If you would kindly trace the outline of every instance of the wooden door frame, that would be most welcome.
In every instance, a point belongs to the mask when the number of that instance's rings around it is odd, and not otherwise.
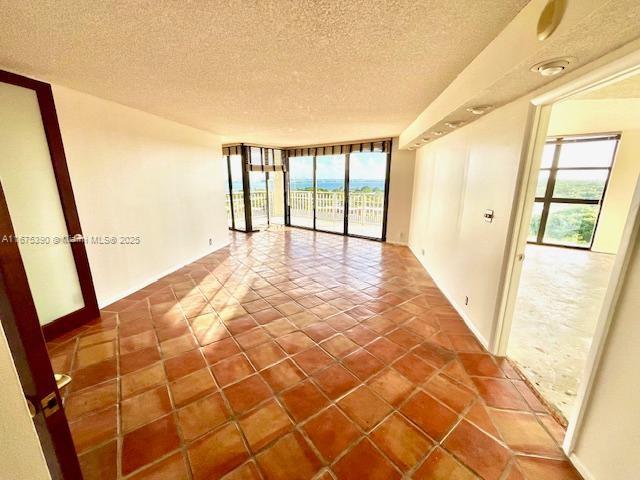
[[[78,214],[74,196],[52,91],[50,84],[5,71],[0,70],[0,82],[6,83],[33,90],[36,92],[45,134],[67,229],[69,237],[83,234]],[[79,310],[68,314],[42,327],[44,336],[48,340],[73,329],[99,316],[99,309],[84,243],[79,241],[70,243],[76,267],[85,307]]]
[[[66,416],[62,404],[62,399],[56,384],[39,320],[18,246],[16,242],[2,240],[0,244],[0,316],[18,375],[26,398],[35,408],[35,414],[33,419],[49,470],[53,479],[81,479],[82,475]],[[3,190],[0,184],[0,235],[12,239],[14,232]],[[46,415],[42,403],[44,399],[53,394],[59,408],[53,413]]]
[[[508,239],[509,246],[506,269],[501,286],[502,290],[497,318],[490,348],[491,352],[497,355],[505,355],[510,334],[529,228],[542,152],[546,139],[552,105],[571,96],[600,87],[619,80],[640,74],[640,51],[636,51],[553,89],[548,90],[531,101],[532,115],[523,156],[522,176],[519,181],[515,201],[515,212]],[[610,279],[599,315],[577,395],[575,407],[571,416],[563,444],[563,450],[582,474],[586,474],[573,453],[579,437],[610,329],[620,292],[624,282],[633,247],[639,237],[640,223],[640,180],[636,185]]]

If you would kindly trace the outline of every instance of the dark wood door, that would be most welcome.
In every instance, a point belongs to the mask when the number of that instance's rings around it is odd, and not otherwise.
[[[55,380],[35,306],[30,290],[18,245],[12,240],[14,232],[3,190],[0,184],[0,255],[0,317],[25,396],[30,404],[34,422],[52,478],[74,480],[82,478],[79,464],[57,386]]]
[[[41,190],[33,186],[36,182],[32,176],[38,176],[46,168],[53,179],[49,183],[52,193],[48,201],[40,201],[42,213],[49,216],[48,208],[57,209],[61,216],[59,229],[68,245],[70,262],[75,265],[74,282],[78,306],[52,313],[51,318],[40,318],[45,338],[50,339],[97,317],[99,313],[96,297],[68,169],[51,88],[49,84],[0,70],[0,95],[4,95],[0,104],[0,114],[4,123],[3,142],[15,145],[3,148],[0,144],[0,167],[5,166],[6,179],[2,179],[9,212],[16,213],[16,198],[27,193],[35,198]],[[34,157],[27,147],[38,142],[42,143],[39,168],[34,167],[25,175],[18,175],[12,171]],[[23,260],[27,273],[28,280],[32,281],[33,263],[22,249]],[[31,123],[21,130],[13,124],[23,120],[26,110],[31,110]],[[42,305],[41,291],[32,283],[31,287],[36,306]],[[21,236],[26,233],[20,229],[22,217],[16,215],[12,220],[16,231]],[[49,271],[47,275],[56,279],[58,271]],[[44,233],[36,231],[26,231],[29,236]],[[30,101],[28,109],[18,101]]]

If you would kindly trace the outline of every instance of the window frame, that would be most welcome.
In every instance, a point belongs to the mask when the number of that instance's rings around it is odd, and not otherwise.
[[[297,157],[313,157],[313,227],[294,225],[290,223],[289,200],[288,195],[286,209],[288,213],[285,224],[288,226],[332,234],[377,241],[386,242],[391,162],[393,141],[390,137],[385,139],[373,140],[361,142],[332,145],[297,147],[288,148],[285,152],[286,171],[285,186],[290,187],[289,181],[290,159]],[[349,233],[349,201],[350,179],[350,153],[377,152],[386,154],[385,177],[383,200],[382,237],[373,237]],[[344,188],[343,228],[341,232],[319,229],[316,225],[316,209],[317,157],[326,155],[343,155],[345,159]]]
[[[621,138],[621,132],[615,133],[556,136],[546,140],[545,145],[554,145],[554,150],[551,165],[547,167],[539,167],[538,172],[538,179],[541,172],[545,171],[549,172],[544,196],[540,197],[536,196],[534,200],[534,206],[540,202],[543,206],[535,242],[529,239],[526,243],[533,244],[587,250],[591,250],[594,242],[603,205]],[[544,241],[551,204],[597,205],[599,207],[589,245],[569,245]],[[580,171],[589,170],[606,170],[607,174],[602,193],[598,199],[583,199],[560,197],[554,197],[554,193],[558,172],[567,171]],[[604,140],[611,140],[616,142],[608,166],[599,166],[587,167],[583,166],[569,167],[560,167],[559,163],[563,144],[584,143]]]
[[[386,241],[389,198],[389,191],[393,142],[392,137],[372,140],[325,145],[294,147],[278,147],[241,143],[223,145],[223,156],[226,162],[228,187],[230,197],[231,225],[228,230],[248,233],[258,231],[254,228],[250,200],[250,186],[249,173],[253,171],[264,171],[268,200],[269,194],[268,190],[269,172],[283,172],[284,180],[284,226],[299,228],[333,234],[373,240],[382,242]],[[349,179],[350,153],[373,152],[384,153],[386,157],[383,199],[382,237],[373,237],[348,233],[349,211]],[[344,188],[344,209],[343,228],[341,232],[319,229],[316,225],[316,189],[317,157],[326,155],[345,155]],[[292,225],[290,205],[290,158],[311,156],[313,163],[313,226]],[[243,199],[244,207],[245,229],[237,228],[234,208],[233,189],[233,182],[231,178],[231,155],[240,155],[242,160]],[[259,150],[260,162],[252,163],[254,151],[258,155]],[[279,159],[280,163],[276,163],[276,151],[280,152]],[[267,226],[272,223],[268,212],[267,217]],[[270,207],[267,202],[267,213]]]
[[[241,160],[244,210],[243,214],[246,228],[237,228],[235,216],[233,194],[230,195],[231,225],[228,230],[248,233],[257,232],[253,225],[253,214],[251,206],[251,191],[250,172],[264,172],[267,218],[267,228],[271,223],[269,197],[269,186],[270,172],[283,172],[284,178],[284,185],[283,190],[285,210],[285,225],[287,221],[286,201],[288,190],[288,184],[286,180],[286,172],[284,163],[285,151],[281,148],[251,144],[239,143],[223,145],[222,150],[227,170],[228,192],[233,193],[233,182],[231,172],[231,156],[240,156]],[[276,151],[280,151],[280,163],[276,163]],[[254,159],[254,152],[259,158],[259,162],[252,163]]]

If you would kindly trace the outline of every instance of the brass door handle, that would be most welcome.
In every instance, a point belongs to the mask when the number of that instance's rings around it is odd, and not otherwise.
[[[40,401],[42,409],[46,417],[47,417],[56,412],[59,408],[57,398],[55,392],[52,392]],[[54,376],[58,390],[61,390],[69,384],[72,380],[71,376],[64,374],[54,374]],[[29,398],[26,398],[27,405],[32,419],[38,413],[35,406]]]

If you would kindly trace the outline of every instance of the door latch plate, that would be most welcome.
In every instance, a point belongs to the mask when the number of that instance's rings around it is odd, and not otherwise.
[[[42,410],[46,418],[50,416],[59,410],[59,405],[57,397],[55,392],[52,392],[41,400],[41,404]]]

